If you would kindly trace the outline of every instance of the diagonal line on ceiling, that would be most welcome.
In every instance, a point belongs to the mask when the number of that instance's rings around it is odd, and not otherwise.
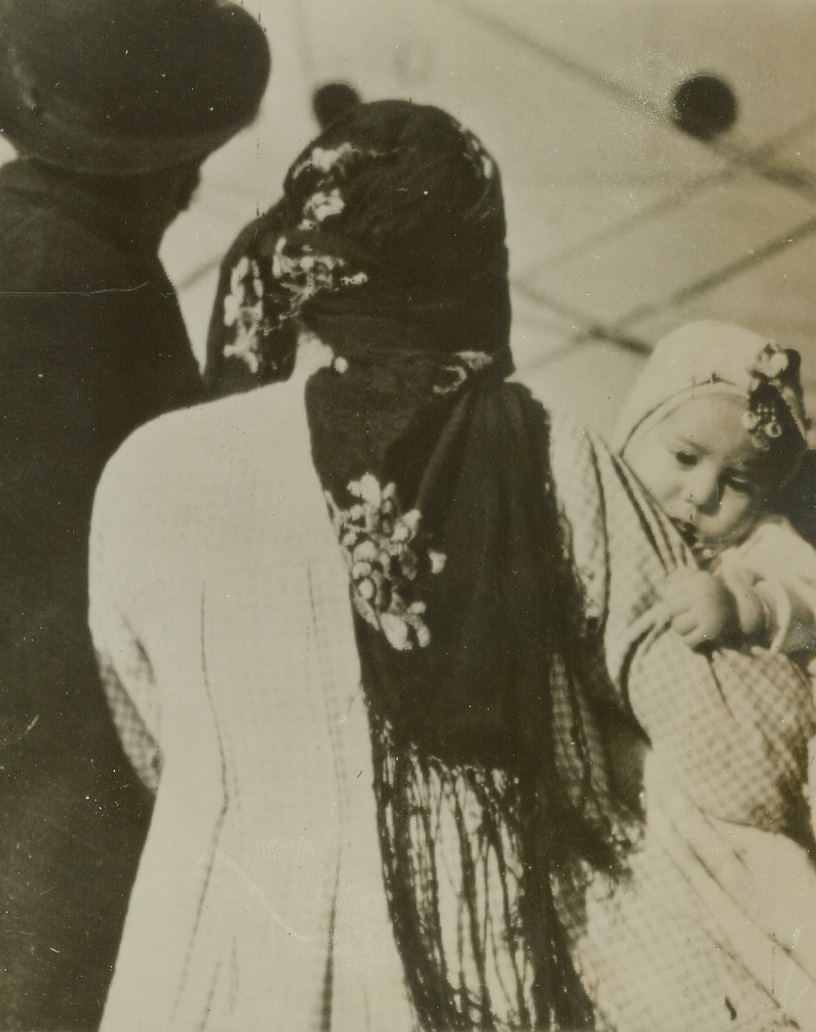
[[[653,347],[648,342],[630,333],[628,328],[646,319],[661,315],[673,308],[713,290],[727,281],[763,263],[791,246],[816,234],[816,215],[792,230],[770,241],[755,251],[684,287],[658,302],[642,305],[629,311],[625,316],[611,323],[600,323],[585,312],[566,305],[537,288],[531,288],[525,283],[513,281],[514,288],[532,300],[540,302],[555,311],[568,316],[577,323],[564,348],[548,352],[536,366],[544,364],[570,348],[599,340],[605,340],[627,350],[639,353],[649,353]]]
[[[205,278],[214,270],[220,267],[221,262],[224,256],[219,254],[207,259],[195,267],[183,277],[179,279],[175,286],[177,293],[186,291]]]
[[[534,38],[500,18],[470,6],[463,7],[458,0],[446,0],[463,15],[481,23],[506,40],[519,44],[543,57],[549,62],[599,90],[654,118],[665,121],[665,112],[661,106],[588,65]]]
[[[562,301],[546,292],[536,285],[531,284],[523,279],[518,279],[511,276],[510,283],[512,287],[529,300],[545,306],[557,314],[583,325],[588,324],[592,321],[592,317],[587,312]]]
[[[470,6],[463,8],[457,0],[445,0],[462,15],[482,24],[503,38],[523,46],[574,77],[583,81],[596,89],[670,128],[680,131],[668,115],[664,107],[586,64],[534,38],[500,18]],[[687,135],[688,141],[708,148],[735,165],[806,197],[812,203],[816,201],[816,176],[807,170],[793,165],[784,165],[765,159],[761,152],[764,148],[756,150],[747,149],[735,140],[728,141],[715,139],[703,142]]]
[[[773,160],[772,150],[778,143],[754,149],[739,143],[736,138],[711,140],[706,145],[721,157],[739,168],[753,173],[776,185],[794,191],[812,203],[816,202],[816,174],[806,168]]]
[[[520,282],[533,279],[542,272],[578,256],[601,243],[607,242],[653,219],[676,211],[697,194],[705,190],[731,181],[744,173],[744,166],[731,163],[725,169],[705,175],[610,225],[559,250],[532,264],[517,275]],[[743,155],[753,154],[757,161],[764,161],[766,156],[779,147],[786,146],[804,133],[816,127],[816,112],[812,112],[795,126],[757,148],[743,150]]]
[[[686,286],[659,302],[644,305],[634,309],[613,323],[614,332],[624,329],[632,324],[661,313],[674,306],[682,304],[714,289],[729,280],[757,266],[791,246],[816,234],[816,215],[800,224],[797,228],[771,240],[751,253]]]
[[[638,337],[616,332],[612,329],[598,325],[594,325],[566,336],[563,345],[546,350],[535,362],[526,362],[522,373],[526,375],[557,363],[578,350],[598,341],[607,342],[618,348],[645,357],[654,349],[652,344]]]
[[[623,328],[619,329],[599,323],[592,315],[580,309],[564,303],[537,287],[532,286],[525,282],[511,278],[511,287],[526,298],[570,319],[573,324],[572,331],[566,335],[568,343],[566,348],[593,340],[608,340],[626,349],[640,353],[647,353],[651,351],[651,345],[644,341],[625,332]],[[547,354],[560,354],[564,349],[558,348]],[[564,327],[553,326],[555,330]]]

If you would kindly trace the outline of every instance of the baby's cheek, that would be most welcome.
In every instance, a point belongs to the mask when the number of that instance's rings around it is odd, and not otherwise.
[[[651,483],[647,485],[649,492],[660,507],[664,509],[672,504],[681,491],[681,486],[677,483],[675,478],[664,476],[653,476]]]
[[[734,506],[731,514],[729,531],[733,534],[741,536],[748,532],[757,522],[761,514],[760,507],[751,498]]]

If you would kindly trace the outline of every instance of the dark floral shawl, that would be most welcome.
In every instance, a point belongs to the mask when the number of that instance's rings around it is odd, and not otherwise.
[[[588,756],[592,716],[581,699],[598,672],[599,634],[586,619],[549,471],[549,423],[545,412],[523,387],[504,381],[512,366],[508,342],[510,316],[503,202],[498,167],[475,137],[439,109],[392,101],[363,105],[330,127],[292,164],[279,204],[245,230],[228,256],[209,340],[208,381],[216,393],[287,377],[304,327],[332,348],[334,361],[311,377],[306,395],[314,462],[346,564],[373,741],[383,867],[394,929],[417,1014],[426,1029],[592,1027],[592,1008],[574,972],[553,896],[578,863],[607,867],[616,863],[604,763]],[[469,971],[445,950],[435,894],[433,797],[444,797],[458,820],[463,936],[473,962]],[[484,967],[497,941],[516,971],[500,1004],[487,990]],[[481,871],[497,865],[507,892],[487,928],[479,900]],[[465,820],[465,800],[481,814],[474,827]],[[553,705],[555,685],[564,705]]]

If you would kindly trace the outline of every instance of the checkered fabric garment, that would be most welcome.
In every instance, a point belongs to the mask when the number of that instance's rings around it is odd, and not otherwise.
[[[346,577],[311,467],[299,384],[293,381],[162,420],[135,435],[103,479],[94,520],[91,622],[117,726],[136,770],[158,791],[156,810],[133,896],[103,1026],[107,1032],[194,1030],[252,1032],[262,1029],[408,1032],[414,1025],[386,915],[372,794],[370,750],[348,603]],[[792,836],[803,820],[806,741],[815,726],[808,680],[786,657],[693,654],[671,632],[654,633],[648,615],[655,589],[673,566],[691,561],[680,541],[602,444],[558,417],[552,431],[553,472],[590,610],[604,622],[608,673],[621,714],[633,711],[651,745],[644,782],[647,817],[624,878],[614,881],[586,872],[583,900],[561,900],[577,966],[596,1007],[598,1029],[623,1032],[762,1032],[816,1028],[816,904],[816,879],[811,862]],[[440,866],[439,917],[450,954],[461,953],[461,893],[456,874],[454,802],[441,790],[434,800]],[[528,974],[517,945],[496,929],[488,979],[498,1000],[504,979]],[[794,920],[770,889],[781,873],[800,903]],[[507,905],[490,879],[482,896],[498,915]]]
[[[671,630],[654,630],[648,613],[667,571],[693,561],[675,532],[644,497],[625,468],[599,443],[562,417],[553,426],[553,471],[591,611],[605,616],[605,648],[609,674],[651,742],[644,783],[647,818],[643,838],[632,857],[630,877],[613,885],[596,876],[589,886],[585,926],[575,925],[575,955],[601,1022],[619,1032],[816,1029],[816,928],[809,901],[816,903],[816,872],[805,850],[790,838],[808,824],[806,798],[807,742],[815,727],[810,681],[796,664],[782,655],[748,655],[723,649],[708,655],[690,651]],[[778,916],[794,898],[802,915],[796,936],[789,935]],[[733,836],[753,833],[750,850]]]
[[[611,679],[621,688],[667,770],[690,798],[714,816],[779,832],[796,823],[802,805],[807,740],[815,725],[808,677],[800,667],[789,659],[768,653],[747,654],[719,649],[710,656],[687,649],[676,634],[651,628],[650,609],[668,571],[694,561],[666,519],[649,504],[625,467],[597,441],[562,418],[553,428],[553,472],[569,525],[573,528],[573,548],[595,612],[606,612],[605,650]]]

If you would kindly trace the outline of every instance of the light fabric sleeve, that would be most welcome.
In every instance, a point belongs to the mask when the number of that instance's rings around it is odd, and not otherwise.
[[[755,592],[761,600],[766,616],[767,630],[765,642],[772,652],[793,653],[816,646],[816,551],[798,535],[790,523],[782,517],[769,517],[760,524],[745,542],[736,548],[727,550],[721,557],[718,569],[719,575],[736,596],[747,590]]]
[[[161,770],[159,698],[151,664],[135,632],[123,615],[107,559],[107,545],[116,522],[127,515],[116,511],[115,500],[109,499],[104,477],[96,498],[90,544],[89,593],[90,597],[89,624],[97,656],[100,676],[114,723],[127,757],[142,782],[153,794],[157,791]]]

